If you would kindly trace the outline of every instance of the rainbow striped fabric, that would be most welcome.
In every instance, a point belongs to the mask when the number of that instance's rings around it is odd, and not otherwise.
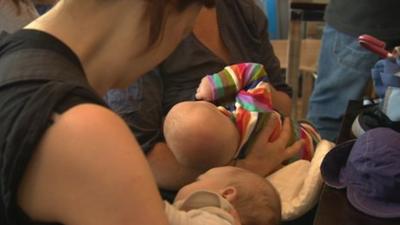
[[[214,102],[225,103],[223,106],[218,106],[219,110],[234,121],[241,137],[240,145],[235,156],[237,158],[241,158],[245,156],[261,130],[268,122],[273,114],[277,119],[274,125],[275,127],[273,134],[269,137],[270,141],[276,140],[280,135],[283,123],[283,116],[273,108],[270,83],[264,82],[267,78],[267,74],[264,69],[263,65],[255,63],[242,63],[225,67],[223,70],[207,77],[212,85],[212,94]],[[298,156],[290,160],[302,159],[311,160],[313,156],[316,145],[321,139],[316,129],[310,123],[306,122],[298,123],[292,119],[292,137],[288,144],[289,146],[301,138],[306,142]]]

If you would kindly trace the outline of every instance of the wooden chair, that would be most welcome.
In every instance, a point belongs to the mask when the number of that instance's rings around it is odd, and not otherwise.
[[[301,75],[301,81],[302,79],[301,88],[301,112],[296,115],[298,117],[302,119],[306,117],[308,105],[308,101],[312,91],[314,79],[314,75],[316,74],[321,42],[319,39],[305,39],[301,41],[301,47],[299,61],[299,75]],[[275,55],[279,58],[281,65],[283,69],[287,70],[288,66],[288,40],[272,40],[271,42],[274,49]],[[298,92],[299,88],[294,88],[295,91]],[[294,93],[295,96],[299,93]],[[296,101],[296,108],[297,104]]]
[[[326,5],[323,3],[314,3],[309,0],[291,0],[289,5],[290,17],[288,38],[286,48],[281,47],[286,50],[286,56],[281,56],[282,60],[288,63],[281,63],[284,67],[286,64],[286,79],[293,89],[292,104],[292,115],[294,118],[298,118],[297,109],[297,96],[299,92],[299,76],[301,67],[306,68],[306,65],[301,65],[301,58],[303,58],[303,62],[308,62],[311,58],[312,63],[307,65],[310,70],[310,65],[314,65],[312,70],[315,71],[317,59],[319,54],[319,43],[315,42],[302,40],[303,38],[303,26],[305,22],[312,21],[322,21]],[[301,117],[305,118],[306,111],[308,104],[308,96],[303,96],[303,111]],[[302,82],[306,85],[305,89],[309,89],[313,86],[308,84],[312,80],[312,76],[304,76],[306,83]],[[312,92],[306,90],[304,94],[308,95]],[[313,44],[318,46],[306,46],[306,44]],[[304,43],[305,47],[302,47]],[[277,47],[276,51],[278,51]]]

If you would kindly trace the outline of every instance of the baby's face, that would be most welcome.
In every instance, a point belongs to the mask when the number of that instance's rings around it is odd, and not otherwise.
[[[177,194],[175,201],[183,199],[187,197],[187,196],[195,191],[203,190],[212,191],[217,193],[228,185],[231,173],[238,168],[232,167],[219,167],[211,169],[206,172],[198,177],[195,182],[189,184],[181,188]]]

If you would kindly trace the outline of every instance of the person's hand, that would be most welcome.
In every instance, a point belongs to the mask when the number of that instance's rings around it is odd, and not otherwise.
[[[291,136],[291,129],[290,119],[285,118],[281,134],[275,141],[271,142],[269,138],[273,133],[275,120],[279,119],[275,116],[271,116],[271,118],[267,125],[263,129],[259,134],[255,142],[246,158],[237,161],[236,166],[252,171],[262,176],[266,176],[270,174],[281,167],[283,162],[298,154],[304,143],[304,141],[300,140],[296,142],[292,145],[288,147],[286,147]]]
[[[212,85],[206,75],[205,77],[203,77],[200,83],[198,88],[197,89],[196,94],[195,96],[197,100],[213,101],[212,90]]]

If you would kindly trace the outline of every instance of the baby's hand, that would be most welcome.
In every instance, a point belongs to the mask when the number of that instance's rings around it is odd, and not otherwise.
[[[206,76],[204,77],[203,77],[199,86],[197,89],[195,97],[197,98],[195,99],[209,101],[213,101],[212,89],[212,85],[211,85],[209,80]]]

